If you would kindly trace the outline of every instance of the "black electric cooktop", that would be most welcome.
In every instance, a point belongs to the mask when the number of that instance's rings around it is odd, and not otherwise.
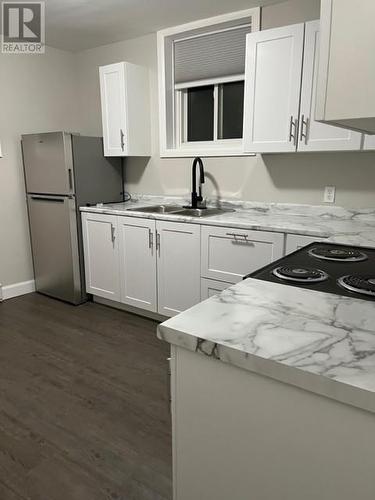
[[[375,249],[317,242],[308,245],[244,277],[249,277],[271,282],[280,283],[287,285],[362,299],[375,301]]]

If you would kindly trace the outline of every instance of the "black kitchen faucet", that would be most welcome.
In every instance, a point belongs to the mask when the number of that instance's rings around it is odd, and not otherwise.
[[[205,181],[204,169],[202,160],[200,157],[196,157],[193,162],[192,167],[192,185],[191,200],[191,204],[188,208],[194,208],[192,209],[201,208],[206,208],[204,207],[198,207],[198,204],[203,201],[202,190],[202,185]],[[196,175],[196,168],[199,164],[200,174],[198,193],[196,183],[197,182]]]

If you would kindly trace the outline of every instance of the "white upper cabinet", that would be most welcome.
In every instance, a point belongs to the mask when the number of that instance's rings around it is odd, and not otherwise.
[[[257,32],[247,35],[245,82],[244,131],[244,148],[246,152],[286,152],[295,151],[298,132],[298,122],[303,49],[304,23],[290,26]]]
[[[375,133],[375,39],[374,32],[375,4],[374,0],[321,0],[321,41],[317,95],[316,119],[355,130],[364,132]]]
[[[361,150],[362,134],[314,120],[317,94],[317,83],[320,35],[319,21],[313,21],[305,24],[301,24],[254,33],[247,36],[247,54],[244,126],[244,151],[261,153],[295,151],[330,151]]]
[[[147,69],[127,62],[120,62],[99,68],[104,151],[104,156],[147,156],[151,155],[150,144],[150,120],[149,97],[149,78]]]
[[[319,56],[320,28],[320,21],[312,21],[305,24],[305,36],[301,101],[299,127],[298,151],[328,151],[351,150],[360,150],[362,135],[361,133],[322,123],[315,120],[316,91]]]

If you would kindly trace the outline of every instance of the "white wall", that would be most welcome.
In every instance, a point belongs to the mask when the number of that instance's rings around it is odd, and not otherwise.
[[[75,61],[74,55],[48,47],[45,55],[8,55],[0,54],[0,136],[4,158],[0,158],[0,283],[6,285],[33,279],[33,272],[30,248],[20,141],[21,134],[43,131],[64,130],[76,129],[78,125]]]
[[[268,155],[253,157],[209,158],[204,161],[208,179],[204,189],[206,196],[234,197],[239,199],[318,204],[322,204],[324,185],[337,185],[336,204],[350,207],[373,206],[375,202],[375,153],[297,153],[299,154]],[[133,193],[141,192],[145,193],[185,195],[190,191],[190,182],[191,159],[159,159],[158,130],[157,69],[156,35],[152,34],[140,38],[113,44],[82,52],[77,55],[81,90],[82,116],[81,129],[90,134],[101,134],[98,70],[98,66],[124,60],[146,66],[150,69],[151,81],[150,88],[151,96],[152,154],[151,159],[131,158],[126,161],[126,188]],[[319,18],[320,0],[289,0],[280,4],[269,6],[262,9],[262,25],[265,29]]]
[[[20,144],[20,134],[42,131],[73,130],[90,135],[101,135],[98,66],[124,60],[149,67],[151,77],[150,90],[151,96],[152,154],[151,159],[131,158],[126,161],[127,188],[132,192],[187,195],[190,190],[191,159],[160,159],[158,143],[158,115],[156,34],[146,36],[74,54],[48,48],[44,56],[0,55],[0,136],[5,157],[0,160],[0,282],[6,285],[32,279],[33,274],[29,240]],[[336,204],[346,206],[375,206],[375,153],[310,154],[266,155],[262,157],[212,158],[205,160],[207,173],[206,196],[234,197],[240,199],[321,204],[323,186],[330,184],[338,186]],[[266,28],[314,19],[319,16],[319,0],[289,0],[284,3],[264,8],[262,12],[262,25]]]

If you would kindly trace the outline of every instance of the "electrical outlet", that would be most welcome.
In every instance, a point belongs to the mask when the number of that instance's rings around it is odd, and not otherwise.
[[[335,186],[326,186],[324,192],[324,202],[327,203],[334,203],[335,201],[335,193],[336,189]]]

